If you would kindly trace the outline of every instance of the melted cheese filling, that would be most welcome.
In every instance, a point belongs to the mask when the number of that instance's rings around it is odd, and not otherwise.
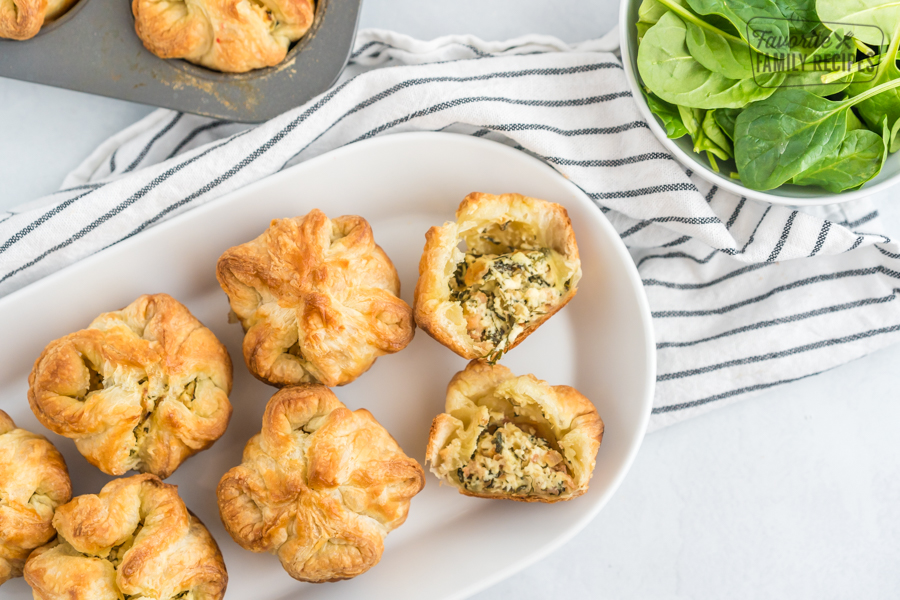
[[[473,340],[480,342],[490,341],[494,349],[486,356],[491,362],[495,362],[531,321],[545,314],[560,299],[564,292],[557,287],[558,278],[551,260],[552,250],[543,248],[538,250],[522,250],[499,254],[480,254],[473,251],[467,252],[458,265],[450,284],[451,300],[460,303],[467,326],[467,331]]]
[[[456,474],[459,481],[466,489],[478,493],[511,493],[519,495],[544,495],[557,496],[571,489],[573,483],[563,458],[559,452],[551,448],[547,441],[537,435],[534,428],[526,424],[505,423],[501,426],[492,426],[482,431],[479,437],[475,451],[466,465],[458,469]]]

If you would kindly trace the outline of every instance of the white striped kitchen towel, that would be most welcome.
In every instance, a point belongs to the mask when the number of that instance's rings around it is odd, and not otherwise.
[[[613,223],[633,253],[649,297],[658,342],[659,374],[651,427],[657,428],[752,394],[821,372],[900,340],[900,247],[879,232],[879,215],[868,201],[802,211],[755,202],[715,189],[677,163],[656,140],[636,108],[611,37],[570,47],[550,38],[531,36],[503,43],[487,43],[471,37],[448,37],[425,43],[387,31],[361,31],[350,65],[335,87],[302,106],[256,127],[160,110],[109,140],[66,180],[63,190],[0,217],[0,294],[8,293],[160,222],[284,168],[354,141],[405,131],[448,131],[481,136],[514,146],[541,158],[582,188]]]

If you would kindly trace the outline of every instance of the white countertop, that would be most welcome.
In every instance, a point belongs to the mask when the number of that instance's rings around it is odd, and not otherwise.
[[[597,519],[564,547],[531,568],[476,596],[477,600],[636,598],[900,598],[900,434],[899,345],[808,380],[798,382],[649,435],[626,481]],[[0,78],[0,208],[10,207],[57,189],[65,174],[107,137],[150,112],[150,107]],[[365,0],[360,26],[392,29],[424,39],[452,33],[471,33],[486,39],[505,39],[528,33],[550,34],[570,42],[601,36],[616,25],[619,3],[609,0],[460,0],[450,3],[431,0]],[[890,234],[900,236],[900,208],[890,204],[900,187],[876,197]],[[473,540],[473,550],[489,561],[490,533],[485,540]]]

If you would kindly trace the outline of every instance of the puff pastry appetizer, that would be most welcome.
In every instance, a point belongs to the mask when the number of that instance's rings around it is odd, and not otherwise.
[[[56,540],[34,551],[25,565],[24,577],[34,591],[34,598],[44,600],[119,600],[123,597],[160,600],[218,600],[224,596],[227,583],[227,571],[217,544],[201,521],[190,513],[178,495],[176,486],[166,484],[150,473],[110,481],[97,495],[83,495],[58,508],[52,524],[59,535]]]
[[[406,521],[410,501],[424,486],[423,467],[406,455],[391,436],[365,409],[350,412],[326,386],[312,384],[286,388],[276,393],[266,407],[261,433],[252,438],[245,447],[242,464],[223,475],[217,490],[220,514],[225,527],[237,543],[250,551],[277,554],[285,570],[296,579],[309,582],[330,582],[355,577],[380,562],[385,536]]]
[[[69,501],[71,497],[71,485],[65,462],[52,443],[42,436],[17,427],[13,421],[4,411],[0,410],[0,585],[11,578],[21,576],[26,559],[33,549],[48,542],[56,534],[51,523],[56,507]]]
[[[434,338],[464,358],[485,358],[494,363],[505,352],[515,347],[573,298],[582,274],[576,241],[567,212],[558,204],[514,194],[497,196],[473,192],[463,200],[456,213],[457,220],[429,230],[420,264],[414,304],[416,323]],[[466,250],[458,249],[463,242]]]
[[[36,361],[29,378],[28,402],[39,421],[53,432],[71,438],[87,460],[107,474],[120,475],[131,469],[167,477],[189,456],[207,448],[225,432],[232,410],[228,397],[232,383],[232,366],[226,347],[181,304],[167,294],[143,295],[124,309],[100,315],[87,328],[51,342]]]
[[[472,361],[465,370],[456,374],[448,386],[445,413],[438,415],[432,425],[426,455],[434,474],[466,495],[487,498],[505,498],[519,501],[552,503],[573,498],[587,491],[603,433],[603,423],[592,403],[575,389],[568,386],[552,386],[530,374],[517,377],[503,365],[491,365],[483,361]]]
[[[183,59],[214,70],[233,73],[240,73],[260,68],[274,66],[283,61],[291,44],[301,38],[313,24],[315,5],[314,0],[132,0],[132,9],[135,19],[135,31],[148,50],[163,59]]]
[[[0,0],[0,38],[7,38],[17,40],[24,40],[34,37],[44,25],[62,16],[77,0]]]
[[[415,328],[410,307],[399,298],[400,282],[392,262],[374,240],[371,228],[363,217],[343,216],[331,220],[317,209],[302,217],[273,220],[269,228],[255,240],[227,250],[218,260],[217,277],[246,333],[243,343],[244,358],[251,373],[264,382],[277,386],[317,382],[331,387],[349,383],[371,367],[378,356],[403,350],[412,340]]]

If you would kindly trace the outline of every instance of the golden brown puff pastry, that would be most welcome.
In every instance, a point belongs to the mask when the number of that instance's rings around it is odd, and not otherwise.
[[[188,510],[178,494],[176,486],[164,483],[153,474],[141,474],[111,481],[97,494],[79,496],[57,509],[52,523],[58,534],[58,539],[36,550],[27,561],[24,574],[36,600],[119,600],[124,597],[159,600],[217,600],[224,596],[227,583],[226,568],[217,544],[201,521]]]
[[[36,35],[43,25],[56,19],[68,10],[77,0],[0,0],[0,38],[8,38],[18,40],[28,39]]]
[[[575,389],[568,386],[552,386],[530,374],[517,377],[503,365],[491,365],[483,361],[473,361],[452,379],[448,387],[445,412],[434,418],[426,453],[433,473],[466,495],[487,498],[505,498],[519,501],[551,503],[579,496],[587,490],[603,434],[603,423],[592,403]]]
[[[29,378],[29,404],[40,422],[54,432],[74,440],[79,451],[93,464],[107,474],[120,475],[131,469],[167,477],[188,457],[207,448],[224,433],[232,411],[228,398],[232,383],[232,366],[226,347],[179,302],[165,294],[143,295],[124,309],[100,315],[87,328],[51,342],[36,361]]]
[[[302,217],[274,220],[264,233],[252,241],[229,249],[220,257],[217,267],[217,277],[246,333],[243,343],[244,358],[251,373],[264,382],[277,386],[316,382],[329,386],[343,385],[352,381],[372,366],[378,356],[403,350],[412,340],[415,328],[410,307],[399,298],[400,282],[392,262],[374,240],[371,228],[363,217],[343,216],[330,220],[318,209]]]
[[[71,485],[65,462],[52,443],[42,436],[16,427],[14,422],[4,411],[0,410],[0,585],[11,578],[20,576],[27,557],[33,549],[48,542],[55,534],[51,523],[56,507],[69,501],[71,497]]]
[[[574,297],[581,274],[580,260],[573,230],[566,210],[557,204],[516,194],[493,195],[473,192],[463,200],[456,213],[457,221],[433,227],[427,232],[414,299],[415,318],[418,325],[437,340],[464,358],[486,358],[494,363],[505,352],[516,346]],[[466,250],[458,249],[463,242]]]
[[[311,26],[314,18],[315,4],[313,0],[133,0],[132,4],[136,33],[148,50],[163,59],[183,59],[219,71],[237,73],[273,66],[283,61],[291,44],[301,38]]]
[[[225,474],[216,491],[222,521],[235,542],[250,551],[276,553],[286,571],[297,580],[312,582],[335,581],[355,577],[380,562],[385,535],[405,522],[411,500],[424,486],[424,471],[416,461],[406,456],[391,435],[364,409],[349,411],[326,386],[310,384],[282,389],[273,396],[266,407],[261,433],[252,438],[245,447],[242,464]]]

